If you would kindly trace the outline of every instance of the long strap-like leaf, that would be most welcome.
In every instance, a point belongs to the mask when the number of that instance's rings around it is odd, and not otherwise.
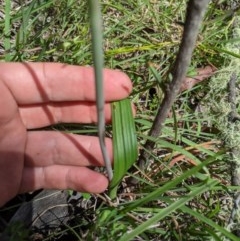
[[[109,187],[110,191],[110,197],[115,199],[116,195],[117,188],[123,177],[127,171],[133,164],[136,161],[138,153],[137,148],[137,141],[136,136],[135,125],[133,117],[131,103],[129,99],[124,99],[124,100],[117,102],[112,103],[112,123],[113,139],[114,161],[114,175]]]

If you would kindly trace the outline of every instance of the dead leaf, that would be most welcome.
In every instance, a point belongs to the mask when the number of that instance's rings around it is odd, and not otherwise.
[[[216,67],[210,65],[203,68],[198,68],[197,71],[197,75],[194,77],[186,77],[181,87],[180,92],[182,92],[186,90],[190,90],[195,85],[212,76],[215,72],[217,70]]]

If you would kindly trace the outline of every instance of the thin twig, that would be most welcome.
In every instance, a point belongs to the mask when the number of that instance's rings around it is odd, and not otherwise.
[[[237,76],[235,72],[233,72],[230,78],[230,80],[228,84],[229,97],[228,98],[231,108],[231,111],[229,115],[229,122],[228,120],[229,125],[231,125],[235,122],[240,120],[240,116],[237,114],[236,103],[236,84]],[[240,165],[234,159],[238,158],[239,160],[240,156],[240,150],[239,146],[236,146],[231,148],[231,154],[233,159],[231,168],[232,170],[232,185],[236,186],[240,186],[240,174],[239,169],[240,171]]]
[[[113,176],[112,168],[109,156],[106,148],[105,141],[105,126],[104,103],[103,79],[103,68],[104,64],[103,51],[103,37],[101,10],[99,1],[93,0],[89,0],[90,20],[92,40],[93,59],[94,65],[95,80],[96,92],[97,110],[98,114],[98,134],[102,153],[107,171],[109,180],[111,180]]]
[[[210,0],[190,0],[188,4],[187,10],[186,19],[182,41],[180,47],[175,63],[172,73],[173,78],[170,84],[167,85],[165,91],[165,95],[160,107],[156,116],[149,134],[149,136],[156,138],[161,134],[162,128],[171,107],[178,93],[186,75],[187,69],[190,63],[192,55],[193,49],[194,49],[198,33],[204,14]],[[153,148],[155,144],[153,141],[147,140],[144,147],[139,159],[139,163],[140,168],[144,168],[150,155],[150,152]]]
[[[233,125],[232,124],[237,121],[240,121],[240,117],[237,113],[236,102],[236,84],[237,76],[236,72],[233,72],[230,78],[228,85],[229,96],[228,99],[229,102],[231,107],[231,111],[229,115],[229,125]],[[240,158],[240,150],[239,146],[231,147],[231,151],[230,155],[232,159],[231,162],[231,179],[232,185],[236,186],[240,186],[240,166],[237,160],[235,160]],[[233,206],[228,224],[231,228],[233,226],[234,234],[240,237],[240,230],[238,227],[236,230],[234,226],[239,226],[239,224],[236,217],[237,217],[240,209],[240,192],[236,192],[234,195],[233,200],[234,205]]]
[[[240,117],[238,113],[237,114],[236,102],[237,98],[236,89],[236,83],[238,78],[237,71],[236,69],[232,74],[229,81],[228,86],[229,95],[228,100],[230,104],[231,108],[231,111],[229,115],[228,125],[234,128],[238,133],[238,128],[233,124],[237,121],[240,121]],[[231,231],[238,237],[240,237],[239,219],[240,205],[240,192],[238,191],[234,193],[233,198],[233,205],[228,223],[228,227],[229,226]],[[237,145],[233,147],[232,146],[230,154],[231,160],[230,164],[231,166],[231,181],[232,185],[236,186],[240,186],[240,164],[239,160],[240,156],[240,149],[238,145]],[[239,36],[238,32],[235,30],[239,28],[239,18],[233,18],[234,20],[232,24],[233,30],[232,38],[238,38]],[[239,10],[239,4],[238,6],[236,2],[231,3],[231,4],[233,12],[235,13],[238,8]],[[237,47],[239,47],[239,44],[237,44]]]
[[[231,107],[231,111],[229,116],[229,120],[230,122],[234,122],[238,120],[240,120],[240,116],[237,114],[236,105],[236,84],[237,76],[235,72],[231,75],[228,85],[229,91],[229,102]]]

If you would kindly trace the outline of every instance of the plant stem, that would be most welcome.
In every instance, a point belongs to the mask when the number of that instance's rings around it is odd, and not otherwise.
[[[179,91],[183,81],[186,75],[187,69],[190,63],[192,55],[195,45],[199,29],[206,9],[210,0],[190,0],[187,7],[187,11],[185,25],[182,39],[180,47],[172,72],[172,79],[171,83],[166,86],[164,98],[158,111],[149,134],[152,137],[157,138],[161,133],[162,128],[171,107]],[[150,155],[151,150],[154,148],[155,142],[147,140],[140,156],[139,163],[139,168],[144,169],[145,166]]]
[[[95,76],[96,96],[97,105],[98,119],[98,134],[102,153],[107,171],[109,180],[111,180],[113,176],[113,173],[109,155],[108,155],[105,143],[105,126],[104,103],[103,79],[103,68],[104,64],[102,44],[103,42],[102,29],[102,25],[101,10],[99,1],[93,0],[89,0],[90,20],[92,40],[92,48],[93,54],[94,70]]]
[[[11,57],[9,52],[11,47],[10,40],[10,32],[11,18],[10,14],[11,8],[11,2],[12,1],[8,0],[6,1],[5,2],[5,12],[4,29],[4,48],[6,53],[5,56],[5,61],[10,61]]]

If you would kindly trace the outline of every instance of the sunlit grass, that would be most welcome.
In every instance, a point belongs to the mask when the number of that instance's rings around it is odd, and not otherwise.
[[[131,182],[126,178],[119,190],[117,202],[112,203],[103,195],[98,196],[100,204],[95,213],[95,220],[84,225],[75,221],[75,225],[55,233],[56,237],[63,232],[77,232],[76,239],[85,234],[90,241],[97,237],[101,240],[118,240],[122,236],[127,238],[135,236],[135,240],[195,240],[223,240],[225,236],[232,240],[238,240],[226,230],[232,206],[231,196],[237,188],[230,186],[229,166],[226,160],[226,151],[221,142],[218,128],[212,125],[211,116],[205,114],[203,101],[210,88],[206,80],[194,89],[180,93],[173,108],[175,113],[170,112],[162,134],[156,141],[156,147],[152,153],[147,170],[140,170],[136,167],[127,175],[138,180],[137,184]],[[128,1],[109,1],[103,0],[102,7],[104,26],[105,67],[121,69],[130,76],[135,86],[131,98],[137,108],[136,119],[136,128],[139,146],[141,149],[145,141],[163,94],[159,82],[163,83],[169,79],[169,71],[177,53],[183,27],[186,4],[186,0],[172,1],[150,1],[146,0]],[[92,60],[87,5],[87,1],[66,1],[46,0],[38,1],[34,0],[26,4],[19,5],[13,4],[9,15],[6,10],[6,18],[0,19],[0,32],[1,60],[20,61],[53,61],[84,65],[93,65]],[[220,1],[213,1],[205,18],[198,40],[191,65],[192,69],[210,64],[220,69],[226,58],[221,51],[231,38],[229,33],[232,19],[229,13],[230,5],[229,1],[222,1],[222,4],[216,4]],[[74,133],[89,134],[97,133],[95,127],[81,127],[74,124],[54,128]],[[198,164],[211,159],[206,167],[200,170]],[[158,81],[151,67],[155,69],[160,77]],[[3,13],[6,6],[2,5],[0,8]],[[52,240],[46,236],[43,240]],[[10,36],[5,34],[10,31]],[[170,209],[175,202],[174,208]]]

